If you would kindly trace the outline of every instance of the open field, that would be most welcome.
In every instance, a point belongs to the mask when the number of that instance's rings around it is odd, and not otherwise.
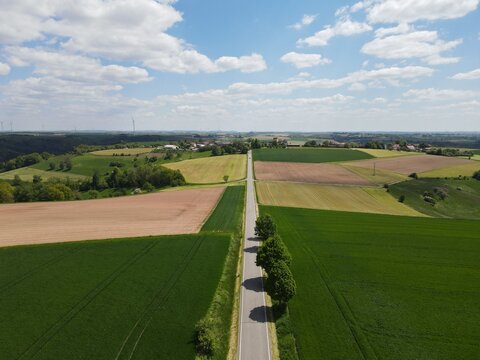
[[[94,151],[89,154],[100,156],[112,156],[117,155],[119,156],[123,154],[124,156],[128,156],[151,153],[150,152],[154,149],[152,148],[126,148],[122,149],[111,149]]]
[[[367,160],[348,163],[346,164],[348,165],[373,169],[374,165],[375,165],[377,169],[390,171],[406,175],[413,173],[420,173],[454,166],[468,164],[474,162],[468,160],[449,157],[430,155],[420,155],[416,156],[412,156]]]
[[[289,304],[290,316],[301,359],[463,359],[477,359],[480,352],[480,308],[477,303],[480,296],[480,222],[467,220],[433,219],[272,207],[261,207],[261,212],[272,215],[278,227],[279,232],[289,249],[293,259],[291,268],[297,284],[297,294]]]
[[[0,180],[13,180],[16,175],[18,175],[22,181],[32,181],[34,175],[41,176],[43,180],[47,180],[55,178],[58,179],[63,179],[82,180],[87,178],[85,176],[72,173],[68,172],[58,171],[50,171],[40,170],[35,168],[29,167],[25,167],[5,172],[0,174]]]
[[[471,177],[474,173],[476,171],[480,170],[480,163],[472,161],[468,163],[456,166],[453,166],[420,173],[419,176],[422,177],[451,177],[466,176]]]
[[[410,156],[419,155],[419,153],[413,152],[402,151],[398,151],[379,149],[371,149],[359,148],[358,150],[366,153],[376,158],[396,157],[405,156]]]
[[[410,216],[426,216],[399,202],[382,188],[368,188],[345,186],[338,186],[281,182],[262,182],[256,182],[257,195],[260,204],[265,205],[331,210],[374,213]]]
[[[243,213],[245,193],[245,188],[244,184],[239,186],[231,186],[226,188],[224,193],[214,211],[202,228],[202,231],[236,232],[243,219]]]
[[[155,235],[196,233],[217,203],[224,190],[223,188],[210,188],[168,192],[164,192],[142,195],[82,201],[6,204],[0,205],[0,246],[5,246],[99,239]]]
[[[322,148],[318,149],[304,148],[282,149],[270,148],[265,149],[257,149],[253,150],[253,161],[260,161],[291,162],[314,163],[349,161],[367,159],[374,157],[362,151],[347,149],[336,149]]]
[[[323,164],[301,163],[275,162],[270,162],[256,161],[254,164],[255,172],[255,176],[258,180],[277,181],[305,182],[310,183],[338,184],[359,185],[369,186],[374,184],[364,177],[348,170],[348,169],[336,164]]]
[[[356,174],[363,177],[372,183],[377,185],[390,184],[411,179],[407,176],[387,170],[375,169],[375,175],[373,169],[355,166],[347,165],[342,164],[341,166],[346,168]]]
[[[172,169],[177,169],[181,171],[188,183],[198,184],[219,183],[224,182],[223,177],[228,174],[229,178],[229,181],[235,181],[243,179],[246,177],[246,155],[225,155],[198,159],[188,160],[164,165]]]
[[[218,285],[231,235],[203,233],[196,235],[185,235],[114,240],[107,240],[23,247],[0,248],[0,317],[2,325],[0,329],[0,354],[5,359],[193,359],[195,355],[192,341],[195,323],[206,313]]]
[[[476,180],[434,179],[421,179],[398,183],[390,186],[390,193],[397,198],[403,194],[405,197],[405,203],[418,211],[433,217],[458,218],[471,219],[480,219],[480,181]],[[436,204],[432,205],[424,200],[423,196],[427,192],[431,193],[436,200]],[[439,196],[435,194],[435,189],[440,189],[446,193],[446,198],[442,200]]]

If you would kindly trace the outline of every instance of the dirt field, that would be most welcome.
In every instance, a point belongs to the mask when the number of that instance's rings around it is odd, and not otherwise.
[[[207,189],[198,189],[105,199],[81,201],[8,204],[0,205],[0,247],[5,246],[48,243],[72,241],[157,235],[196,233],[215,206],[225,188],[209,188]]]
[[[415,172],[420,173],[434,170],[444,168],[471,163],[474,162],[464,159],[430,155],[419,155],[417,156],[411,156],[377,159],[364,160],[346,163],[348,165],[373,169],[374,163],[377,169],[392,171],[404,175],[408,175]]]
[[[375,213],[408,216],[426,216],[401,203],[383,189],[379,188],[367,188],[348,186],[339,186],[312,184],[305,184],[282,182],[257,182],[256,185],[258,197],[260,204],[265,205],[331,210],[357,212]]]
[[[334,184],[357,185],[363,185],[367,186],[373,184],[365,178],[339,165],[324,163],[300,163],[278,162],[269,162],[255,161],[255,175],[258,180],[273,181],[283,181],[298,182],[315,183]]]

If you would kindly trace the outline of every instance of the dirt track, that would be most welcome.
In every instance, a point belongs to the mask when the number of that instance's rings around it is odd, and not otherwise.
[[[406,175],[413,173],[418,173],[465,164],[474,162],[469,160],[449,157],[430,155],[420,155],[416,156],[410,156],[379,159],[371,159],[346,163],[347,165],[358,166],[358,167],[371,168],[375,165],[377,169],[387,170]]]
[[[172,234],[197,233],[205,219],[213,209],[225,188],[209,188],[157,193],[153,194],[95,200],[79,201],[12,204],[0,205],[0,247],[5,246],[48,243],[100,239]]]
[[[255,161],[255,175],[258,180],[277,181],[303,182],[310,183],[336,184],[357,185],[373,185],[370,181],[358,175],[339,165],[323,163],[302,163],[280,162],[269,162]]]

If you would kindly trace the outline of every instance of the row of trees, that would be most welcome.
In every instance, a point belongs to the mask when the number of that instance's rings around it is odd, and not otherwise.
[[[265,284],[265,289],[280,309],[285,309],[288,302],[296,293],[296,283],[291,272],[289,267],[291,263],[291,256],[281,238],[277,233],[276,225],[270,215],[265,215],[258,218],[256,222],[255,234],[264,241],[258,251],[256,259],[256,264],[262,267],[267,274],[267,278]]]

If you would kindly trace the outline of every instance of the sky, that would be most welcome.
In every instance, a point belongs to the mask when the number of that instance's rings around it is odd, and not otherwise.
[[[134,117],[137,130],[268,131],[480,131],[480,0],[366,0],[360,1],[270,0],[0,0],[0,119],[4,130],[26,131],[79,130],[131,130]]]

